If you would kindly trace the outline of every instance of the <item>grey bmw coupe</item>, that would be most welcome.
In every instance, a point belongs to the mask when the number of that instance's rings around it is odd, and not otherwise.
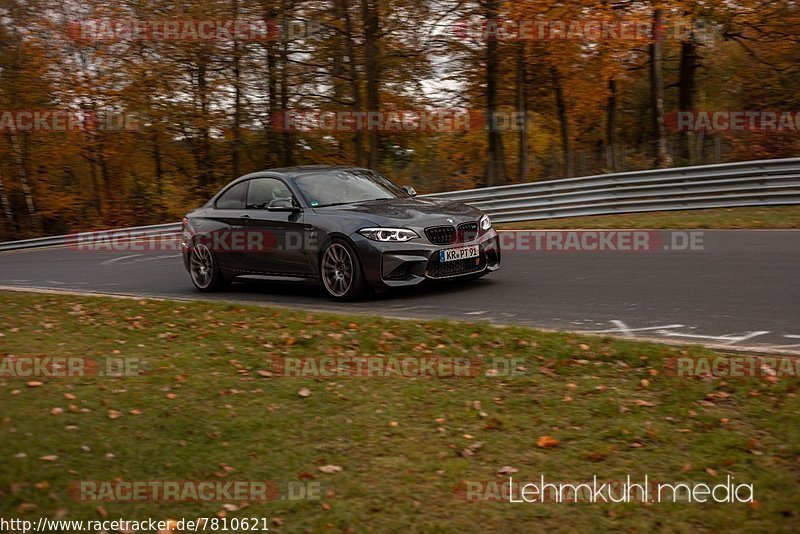
[[[255,280],[318,283],[335,300],[354,300],[372,289],[410,286],[433,280],[478,278],[500,267],[501,255],[498,237],[488,216],[478,209],[459,203],[429,198],[415,198],[414,188],[398,186],[373,170],[342,166],[302,166],[261,171],[243,176],[229,183],[202,207],[184,217],[181,242],[184,262],[193,283],[202,292],[218,291],[233,281]]]

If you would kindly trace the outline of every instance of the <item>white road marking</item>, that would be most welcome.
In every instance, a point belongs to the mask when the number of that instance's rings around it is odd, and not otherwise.
[[[800,347],[800,343],[796,343],[798,344],[781,345],[783,344],[769,346],[769,348],[787,349],[790,348]],[[782,337],[790,339],[800,339],[800,335],[797,335],[789,334],[787,335],[783,335]]]
[[[131,254],[133,255],[128,255],[115,258],[102,262],[101,265],[110,265],[119,261],[136,257],[141,256],[141,254]]]
[[[102,262],[101,265],[105,266],[113,264],[120,261],[127,260],[131,260],[131,263],[138,263],[142,262],[155,261],[165,259],[169,259],[181,257],[181,254],[175,254],[154,256],[150,256],[138,259],[143,254],[133,254],[115,258]]]
[[[637,332],[652,332],[660,336],[675,338],[706,340],[717,342],[727,345],[734,345],[750,339],[771,333],[768,331],[754,331],[741,334],[727,334],[720,336],[705,335],[677,332],[673,331],[674,329],[687,327],[685,325],[677,324],[650,327],[638,328],[630,328],[627,324],[620,320],[612,320],[611,322],[616,328],[612,329],[587,331],[587,333],[597,334],[612,333],[617,333],[621,334],[625,337],[635,337]]]
[[[653,331],[664,330],[674,328],[680,328],[685,326],[681,324],[677,324],[639,328],[629,328],[623,321],[617,320],[609,321],[617,327],[613,329],[587,331],[587,333],[599,334],[606,333],[620,333],[627,337],[633,337],[636,332]]]
[[[758,331],[750,332],[740,335],[734,335],[728,334],[721,336],[716,336],[692,334],[686,334],[678,332],[660,331],[656,333],[668,337],[675,337],[693,339],[701,339],[717,341],[727,345],[732,345],[759,336],[765,335],[770,333],[770,331]]]
[[[92,297],[101,296],[119,299],[132,300],[152,299],[158,301],[170,301],[183,302],[204,301],[241,304],[291,310],[301,309],[308,312],[322,313],[341,310],[334,306],[301,306],[284,303],[272,302],[259,303],[258,301],[246,300],[219,296],[210,299],[206,296],[185,297],[181,296],[160,296],[149,294],[116,293],[95,291],[83,291],[59,288],[25,287],[10,285],[0,285],[0,291],[26,292],[48,294],[61,294]],[[800,352],[788,349],[792,346],[748,345],[732,347],[727,343],[714,343],[709,341],[702,344],[710,348],[741,352],[781,354],[797,356]],[[636,336],[639,340],[679,347],[686,346],[686,342],[678,339],[652,336]],[[400,321],[432,320],[427,316],[407,316],[388,314],[381,314],[385,318]],[[577,334],[593,335],[621,333],[617,328],[613,330],[589,331],[573,331]],[[625,326],[629,332],[636,332],[668,328],[683,327],[683,325],[669,325],[665,326],[632,329]],[[357,316],[374,317],[376,311],[354,309],[349,311]],[[564,330],[532,325],[526,325],[541,331],[556,333]],[[513,325],[489,323],[490,325],[501,329]],[[787,335],[786,337],[800,339],[800,335]],[[421,306],[418,308],[435,308],[432,306]],[[118,285],[116,284],[99,284],[103,285]]]

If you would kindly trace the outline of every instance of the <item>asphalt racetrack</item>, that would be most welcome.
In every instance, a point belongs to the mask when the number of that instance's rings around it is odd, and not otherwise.
[[[233,285],[229,292],[203,295],[194,288],[177,251],[141,252],[127,251],[81,251],[60,247],[0,253],[0,286],[187,299],[228,300],[251,303],[410,318],[444,318],[463,321],[479,321],[700,344],[742,350],[759,350],[800,354],[800,231],[735,231],[704,231],[702,250],[627,252],[504,251],[502,269],[478,281],[437,285],[385,293],[361,302],[339,304],[326,299],[314,287],[287,285]]]

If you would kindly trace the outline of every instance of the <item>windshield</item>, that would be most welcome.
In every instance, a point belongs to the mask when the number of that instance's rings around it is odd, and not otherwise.
[[[408,194],[404,190],[374,171],[366,170],[351,170],[329,171],[303,175],[295,178],[294,182],[311,207],[319,207],[395,198],[407,198]]]

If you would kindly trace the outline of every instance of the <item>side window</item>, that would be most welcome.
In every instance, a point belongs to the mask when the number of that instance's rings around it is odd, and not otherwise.
[[[223,194],[216,202],[216,209],[243,209],[245,205],[245,197],[248,187],[248,181],[243,181],[233,186],[223,193]]]
[[[283,182],[274,178],[257,178],[251,180],[248,192],[246,205],[247,209],[266,209],[274,201],[279,199],[291,201],[292,197],[291,193]]]

